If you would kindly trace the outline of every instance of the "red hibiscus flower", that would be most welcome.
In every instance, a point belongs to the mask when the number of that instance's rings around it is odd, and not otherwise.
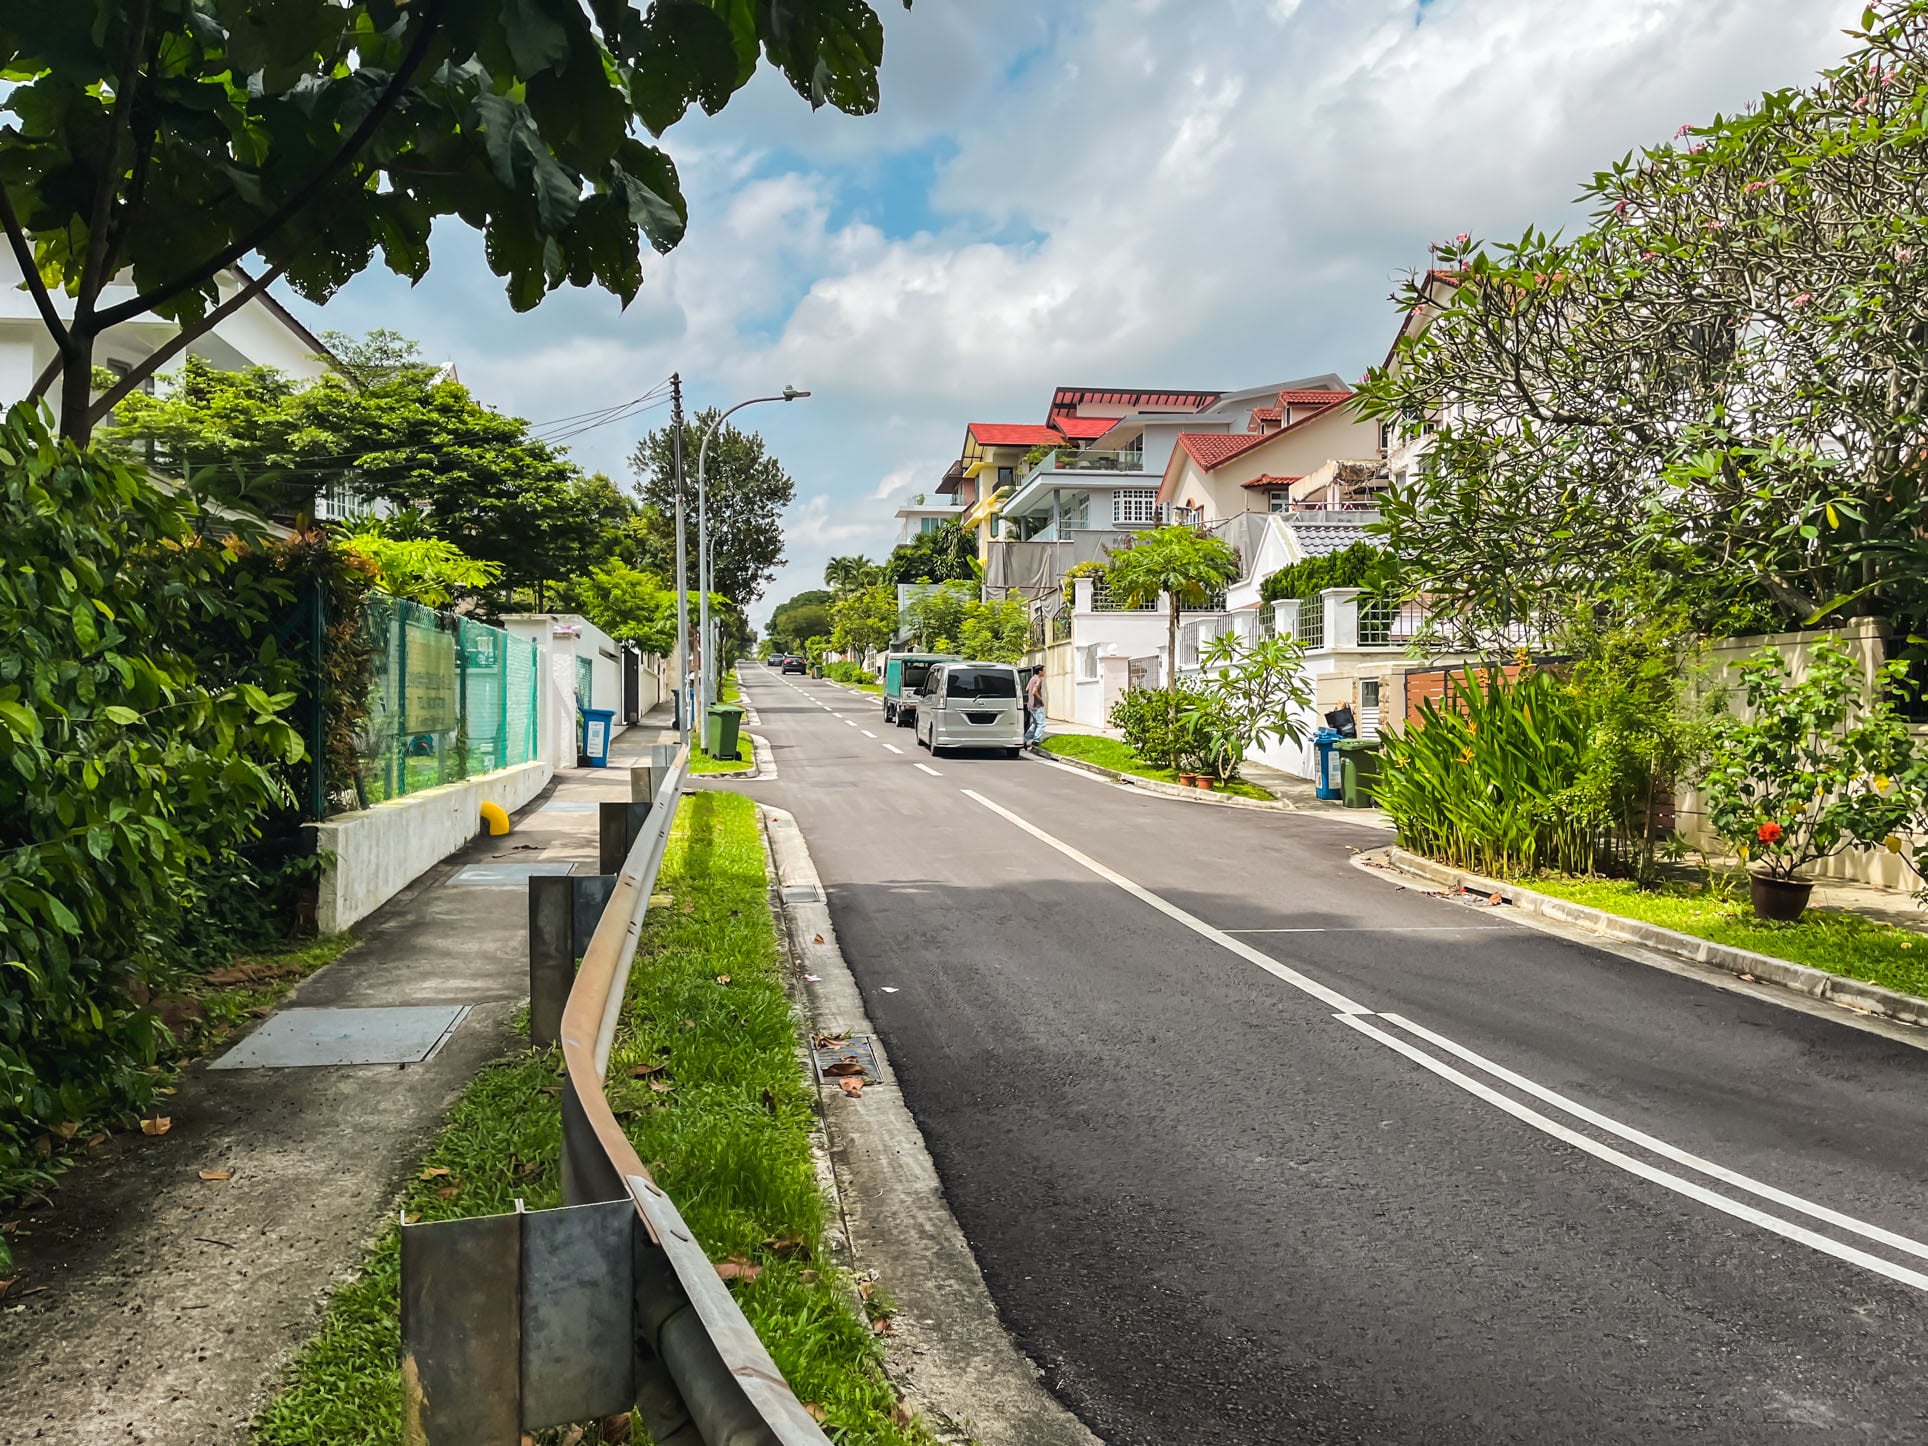
[[[1783,827],[1777,822],[1771,820],[1761,824],[1757,830],[1757,837],[1761,842],[1771,845],[1777,842],[1783,837],[1784,831]]]

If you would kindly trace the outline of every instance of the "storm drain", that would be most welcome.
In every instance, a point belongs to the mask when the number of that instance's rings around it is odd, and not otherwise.
[[[880,1077],[873,1041],[867,1036],[851,1036],[817,1036],[813,1041],[814,1060],[819,1080],[833,1080],[843,1078],[860,1078],[875,1083]]]
[[[351,1065],[392,1065],[424,1062],[432,1059],[470,1011],[467,1005],[376,1008],[289,1008],[270,1017],[261,1027],[211,1065],[210,1069],[291,1068]]]

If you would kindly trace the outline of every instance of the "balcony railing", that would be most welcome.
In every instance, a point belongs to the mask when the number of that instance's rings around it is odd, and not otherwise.
[[[1105,576],[1100,574],[1092,577],[1092,612],[1154,612],[1158,610],[1157,601],[1132,605],[1113,593]]]
[[[1406,647],[1419,635],[1425,620],[1424,610],[1419,603],[1394,604],[1362,600],[1358,606],[1358,639],[1360,647]]]

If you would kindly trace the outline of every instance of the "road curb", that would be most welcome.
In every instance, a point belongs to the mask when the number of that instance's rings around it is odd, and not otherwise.
[[[1643,946],[1677,959],[1783,987],[1808,996],[1911,1025],[1928,1025],[1928,999],[1729,945],[1725,945],[1535,891],[1515,883],[1493,879],[1447,866],[1394,845],[1355,856],[1355,865],[1385,867],[1415,875],[1450,888],[1490,896],[1496,893],[1521,912],[1581,928],[1604,937]]]
[[[1310,818],[1329,818],[1363,827],[1383,829],[1388,826],[1382,815],[1375,810],[1330,811],[1322,809],[1306,809],[1282,800],[1265,801],[1246,799],[1129,774],[1046,749],[1036,751],[1034,756],[1160,796],[1170,797],[1197,804],[1281,813]]]
[[[824,890],[793,814],[759,803],[791,957],[800,968],[791,990],[808,1028],[869,1037],[879,1077],[854,1098],[818,1082],[818,1103],[853,1264],[860,1271],[876,1269],[899,1308],[890,1351],[892,1370],[913,1402],[987,1446],[1101,1446],[1096,1438],[1044,1388],[1036,1367],[1018,1351],[1000,1322],[974,1255],[948,1205],[926,1144],[897,1087],[891,1064],[836,938]]]

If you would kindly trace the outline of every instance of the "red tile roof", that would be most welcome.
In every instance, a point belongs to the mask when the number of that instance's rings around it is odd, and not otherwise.
[[[1287,406],[1304,405],[1330,405],[1344,400],[1353,394],[1348,390],[1314,389],[1283,390],[1279,394],[1280,403]]]
[[[1223,394],[1215,391],[1178,391],[1147,389],[1125,389],[1062,387],[1055,391],[1048,414],[1055,421],[1062,416],[1075,415],[1081,406],[1117,407],[1119,415],[1135,410],[1180,411],[1199,411],[1218,401]]]
[[[1203,467],[1211,469],[1279,433],[1181,433],[1177,439],[1178,445]]]
[[[981,446],[1021,446],[1056,445],[1065,441],[1064,434],[1049,426],[1025,424],[1002,424],[970,423],[966,429]]]
[[[1115,425],[1119,419],[1114,417],[1083,417],[1068,415],[1054,415],[1051,424],[1067,438],[1073,440],[1093,440],[1101,436]]]
[[[1277,406],[1255,408],[1248,423],[1248,430],[1259,430],[1259,424],[1265,422],[1282,422],[1282,408]]]
[[[1288,486],[1302,480],[1304,476],[1292,476],[1265,474],[1250,480],[1241,485],[1246,488],[1274,488]]]

